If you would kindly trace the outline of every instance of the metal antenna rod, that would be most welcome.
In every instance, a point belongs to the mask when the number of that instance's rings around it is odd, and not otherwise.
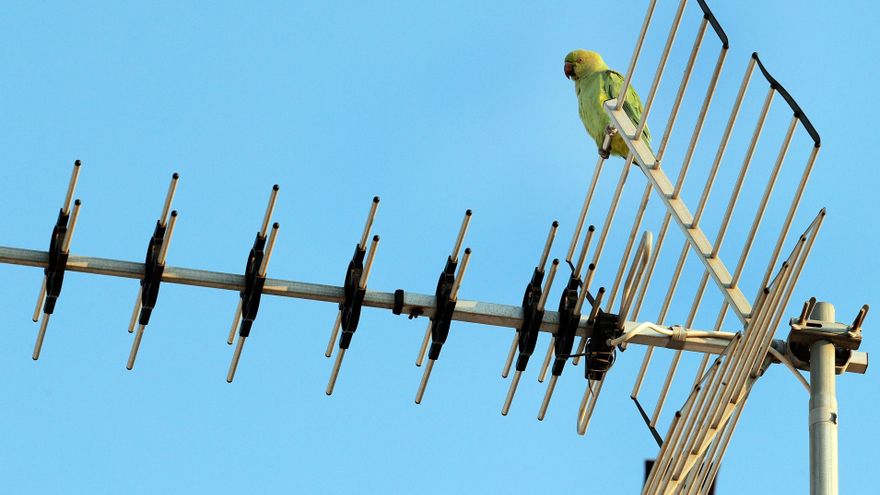
[[[593,270],[588,271],[581,289],[581,300],[585,296],[590,286],[603,251],[606,240],[614,219],[621,195],[627,179],[634,157],[632,153],[629,153],[626,160],[613,196],[596,248],[591,265]],[[585,338],[581,336],[576,354],[581,354],[586,344]],[[572,360],[573,365],[579,364],[579,356],[575,356]]]
[[[550,341],[548,348],[538,376],[538,382],[543,383],[552,358],[555,345],[555,335],[552,335]]]
[[[694,387],[684,405],[675,415],[657,459],[645,485],[644,494],[656,494],[658,489],[665,485],[660,481],[668,478],[668,472],[671,461],[676,459],[675,453],[680,450],[683,439],[683,432],[689,427],[688,420],[692,417],[691,413],[695,405],[698,409],[703,403],[712,383],[720,373],[718,368],[722,361],[720,357],[703,380]],[[724,354],[730,355],[732,344],[725,349]],[[733,340],[740,340],[738,336]]]
[[[170,213],[170,219],[166,236],[160,248],[158,256],[158,263],[164,266],[167,258],[168,248],[172,239],[178,215],[177,211],[175,210]]]
[[[507,394],[505,401],[502,408],[501,413],[504,417],[508,414],[512,401],[520,380],[521,376],[521,371],[515,369],[514,375],[511,381]]]
[[[465,215],[463,220],[451,255],[451,260],[458,262],[458,254],[460,250],[462,243],[467,231],[471,218],[472,214],[472,210],[469,209],[465,211]]]
[[[732,133],[735,124],[756,63],[754,58],[750,58],[741,84],[718,148],[701,196],[693,216],[691,227],[696,228],[706,205]],[[661,311],[661,315],[656,323],[662,324],[686,257],[689,250],[687,241],[685,241],[682,251]],[[640,371],[637,376],[631,396],[633,399],[637,398],[645,375],[653,353],[653,348],[649,347],[646,351]],[[713,79],[701,110],[701,117],[704,118],[713,95],[717,79],[713,74]],[[680,193],[688,167],[683,167],[679,175],[675,190]],[[691,140],[691,149],[695,147],[703,122],[701,118]],[[666,229],[661,229],[656,252],[658,257],[665,238]],[[722,49],[719,61],[716,65],[716,72],[720,73],[726,49]],[[656,261],[652,261],[646,281],[650,281]],[[640,310],[646,287],[642,291],[636,307]],[[669,212],[664,220],[664,226],[668,226]]]
[[[636,140],[641,139],[651,109],[664,72],[668,58],[670,52],[676,36],[687,0],[680,0],[676,13],[657,67],[653,81],[641,115],[640,122],[637,127],[634,139]],[[619,106],[626,96],[625,89],[625,84],[621,89],[622,99],[619,95]]]
[[[172,238],[178,214],[176,210],[170,213],[170,218],[166,235],[160,248],[157,261],[160,266],[164,266],[166,261],[168,246]],[[145,329],[145,324],[139,324],[132,345],[126,367],[128,370],[132,370],[136,359],[139,348]],[[142,288],[138,293],[142,295]],[[140,303],[136,306],[140,309]],[[132,322],[136,322],[134,316]]]
[[[697,34],[666,125],[656,157],[658,165],[662,160],[680,108],[708,24],[708,20],[704,16],[702,20]],[[727,49],[723,48],[719,55],[693,135],[672,196],[677,198],[681,188],[701,131],[723,64]],[[647,206],[652,186],[648,182],[641,203],[634,220],[627,246],[621,259],[609,301],[609,308],[613,305],[618,285],[622,275],[624,267]],[[653,268],[664,240],[671,216],[667,211],[658,238],[656,252],[652,254],[652,258],[636,304],[636,314],[640,311],[642,301],[653,272]]]
[[[556,231],[559,227],[559,223],[555,219],[550,226],[550,232],[547,236],[547,241],[544,245],[544,250],[541,254],[541,258],[538,262],[537,270],[543,273],[544,267],[547,263],[547,259],[550,255],[550,249],[553,245],[553,240],[556,236]],[[510,373],[510,367],[513,362],[513,358],[516,353],[516,348],[519,341],[519,333],[518,331],[513,334],[513,341],[510,345],[510,349],[507,354],[507,359],[504,363],[504,367],[501,371],[501,378],[507,378],[507,374]],[[559,260],[554,260],[554,265],[551,269],[552,275],[550,275],[550,281],[555,274],[557,265]],[[541,300],[544,300],[546,291],[549,287],[549,283],[545,292],[541,292]],[[590,245],[588,239],[585,245]],[[545,307],[541,304],[541,311]],[[592,228],[587,234],[592,232]]]
[[[176,192],[177,185],[179,177],[179,174],[175,172],[172,176],[172,179],[169,186],[163,206],[162,212],[160,218],[160,223],[163,227],[166,226],[171,205]]]
[[[452,286],[450,297],[451,301],[457,301],[457,295],[472,252],[470,248],[466,248]],[[423,376],[416,394],[415,403],[420,404],[422,400],[435,360],[429,357],[427,366],[424,371]],[[468,210],[467,218],[470,216],[470,210]],[[464,235],[462,231],[460,238]]]
[[[429,359],[423,373],[417,392],[415,400],[415,404],[420,404],[423,398],[424,392],[431,374],[435,360]]]
[[[379,243],[380,239],[379,235],[374,235],[372,241],[367,257],[364,267],[363,276],[362,276],[359,284],[359,288],[365,289],[371,272],[371,268],[374,261],[375,254]]]
[[[430,342],[432,325],[433,324],[431,319],[429,319],[427,325],[427,326],[419,352],[415,364],[418,368],[422,365],[428,346]]]
[[[652,187],[650,183],[647,183],[640,202],[636,210],[636,214],[627,241],[627,243],[623,251],[609,296],[606,308],[606,312],[610,312],[615,300],[623,274],[642,221],[650,198]]]
[[[62,208],[63,215],[69,214],[71,202],[73,199],[74,193],[78,180],[81,164],[81,160],[75,160],[64,201]]]
[[[700,138],[707,114],[714,96],[718,81],[725,61],[728,48],[722,48],[718,56],[715,67],[700,110],[695,127],[690,140],[683,163],[676,182],[672,195],[673,198],[678,198],[680,194],[698,143]]]
[[[546,301],[556,273],[559,263],[559,259],[554,259],[549,272],[540,298],[537,307],[537,311],[542,312],[544,311]],[[506,399],[502,409],[502,415],[506,416],[508,412],[519,382],[521,374],[521,370],[515,370],[514,377],[510,385]],[[510,364],[512,361],[513,352],[511,352],[503,377],[506,377]],[[515,351],[518,338],[515,338],[511,347],[511,351]]]
[[[514,358],[518,347],[519,339],[519,331],[515,331],[514,334],[501,375],[503,378],[507,378]]]
[[[228,345],[232,345],[234,341],[235,333],[237,330],[241,319],[242,313],[243,301],[240,296],[238,302],[234,315],[231,327],[228,335],[227,342]]]
[[[555,277],[556,272],[559,265],[559,259],[554,259],[552,263],[540,298],[537,307],[537,311],[544,311],[549,292]],[[867,310],[865,310],[866,315]]]
[[[132,333],[137,323],[140,312],[142,300],[143,292],[143,287],[139,286],[137,294],[136,300],[128,328],[128,333]]]
[[[551,228],[549,233],[537,267],[539,271],[543,272],[556,234],[559,225],[558,221],[554,220],[551,225]]]
[[[458,255],[470,222],[472,214],[472,210],[468,209],[462,222],[450,259],[457,263],[458,261]],[[416,361],[416,366],[421,367],[425,354],[427,351],[431,335],[432,322],[429,320],[425,333]]]
[[[279,228],[279,224],[276,222],[273,226],[272,232],[267,242],[267,245],[263,259],[258,271],[260,277],[265,277],[267,273],[268,264],[274,250],[275,241],[276,241]]]
[[[365,247],[376,213],[380,200],[379,196],[374,196],[371,206],[361,238],[359,242],[358,247]]]
[[[51,315],[47,313],[44,313],[38,332],[37,339],[35,343],[35,347],[32,356],[32,360],[38,360],[40,355],[42,346],[46,331],[47,326]]]
[[[588,404],[584,404],[582,408],[579,410],[579,414],[577,428],[577,433],[582,436],[585,434],[591,419],[605,380],[605,375],[596,386],[596,390],[590,392],[589,397],[587,397],[587,393],[585,390],[585,397],[588,401]],[[586,389],[590,390],[589,383]]]
[[[327,348],[325,352],[325,357],[330,358],[332,354],[337,338],[339,329],[341,325],[342,311],[338,309],[337,314],[331,333],[330,339],[328,343]]]
[[[673,193],[673,198],[678,198],[683,187],[687,172],[700,137],[704,122],[713,98],[719,77],[723,67],[727,52],[727,48],[723,46],[718,57],[712,77],[710,82],[689,144],[687,153],[679,173]],[[654,270],[665,240],[672,214],[667,210],[658,234],[656,245],[644,279],[637,297],[635,308],[635,313],[637,320],[640,313],[643,302],[653,275]],[[658,154],[658,161],[662,158],[664,142]],[[647,350],[649,354],[653,352],[651,348]],[[650,355],[646,358],[650,361]]]
[[[472,253],[471,248],[466,248],[462,261],[452,285],[451,293],[450,297],[452,301],[457,301],[457,297],[461,282],[468,266],[469,260]]]
[[[623,324],[625,319],[627,319],[635,296],[635,288],[639,285],[648,265],[653,247],[653,236],[650,231],[645,231],[642,236],[623,288],[619,313],[618,329],[623,331]]]
[[[600,309],[605,292],[605,288],[601,286],[598,291],[595,299],[592,304],[590,313],[588,317],[588,323],[593,325]]]
[[[605,160],[604,154],[600,153],[594,172],[577,221],[575,227],[565,261],[571,264],[576,249],[578,240],[586,218]],[[608,127],[600,150],[606,150],[610,149],[612,137],[615,129]]]
[[[655,428],[669,392],[670,387],[675,375],[676,370],[681,358],[683,351],[677,350],[673,357],[665,380],[657,401],[650,423],[651,427]],[[694,321],[702,299],[708,280],[708,273],[705,273],[701,280],[695,295],[690,312],[685,323],[685,327],[690,328]]]
[[[775,89],[771,86],[765,98],[763,106],[745,157],[738,177],[731,195],[715,241],[712,250],[711,257],[717,257],[724,239],[729,223],[737,202],[756,147],[763,129],[764,123],[775,93]]]
[[[662,305],[656,321],[657,325],[662,325],[666,317],[673,296],[677,287],[687,254],[689,251],[689,244],[686,240],[683,246],[675,269],[671,279]],[[638,396],[651,359],[653,354],[653,347],[647,347],[640,370],[631,393],[631,398],[636,399]]]
[[[804,170],[802,176],[791,203],[785,220],[779,234],[763,278],[760,287],[766,286],[772,271],[777,262],[783,245],[787,236],[803,195],[803,193],[812,171],[820,149],[819,147],[814,147],[811,152]]]
[[[259,234],[260,238],[265,238],[267,234],[269,224],[277,201],[277,197],[279,189],[279,185],[275,184],[272,189]],[[227,340],[228,346],[233,344],[235,332],[239,325],[242,314],[243,307],[242,306],[243,302],[240,297]],[[244,343],[240,343],[237,347],[236,354],[240,354],[240,348]],[[230,369],[230,376],[234,375],[234,370]]]
[[[540,408],[537,417],[538,421],[543,421],[557,382],[559,375],[551,374],[550,380],[547,388]]]
[[[68,254],[70,250],[70,246],[75,228],[77,224],[81,202],[80,200],[74,200],[74,206],[71,213],[67,232],[63,240],[61,250],[63,254]]]
[[[773,189],[793,135],[797,121],[796,115],[791,121],[770,178],[767,184],[735,270],[729,286],[734,287],[738,282]],[[747,153],[738,178],[714,246],[713,255],[717,256],[733,211],[741,189],[767,114],[775,90],[771,87],[767,96]],[[657,422],[682,355],[682,351],[678,350],[675,354],[671,363],[651,421],[651,426],[655,426]],[[692,326],[698,308],[710,275],[706,271],[701,280],[686,327]],[[723,301],[719,320],[722,321],[728,307],[727,301]],[[704,366],[708,357],[704,357],[700,372]],[[699,377],[699,372],[695,378]]]
[[[764,213],[789,146],[798,120],[796,116],[791,120],[769,181],[766,187],[738,262],[731,280],[731,286],[735,286],[738,282],[743,270],[757,231],[760,226]],[[725,300],[721,306],[714,328],[719,330],[722,326],[729,306]],[[761,284],[765,286],[769,278],[769,271],[775,263],[778,256],[778,249],[772,257],[770,266]],[[704,355],[695,378],[700,376],[708,361],[708,355]],[[789,227],[785,225],[784,229],[786,234]],[[778,243],[780,250],[782,243]],[[707,273],[704,278],[708,277]]]
[[[74,201],[74,205],[70,214],[68,228],[65,236],[62,242],[61,252],[65,254],[69,254],[69,248],[76,225],[81,205],[81,201],[78,199]],[[50,315],[50,314],[44,311],[42,315],[42,321],[38,333],[37,338],[32,356],[32,360],[38,360],[40,355],[42,346]],[[42,291],[45,297],[45,287]],[[76,165],[75,171],[79,166]]]
[[[42,310],[47,288],[47,277],[44,275],[42,279],[41,288],[40,288],[36,305],[32,318],[33,322],[39,321],[39,317]]]
[[[798,121],[797,117],[793,117],[786,133],[769,180],[766,186],[753,221],[731,280],[731,285],[736,285],[739,281],[752,246],[757,232],[760,227],[767,206],[775,186],[775,184],[789,148]]]
[[[268,204],[261,227],[260,234],[261,237],[265,237],[267,233],[270,221],[276,204],[279,188],[278,184],[273,185],[272,190]]]
[[[357,246],[358,249],[365,249],[366,244],[376,213],[380,198],[376,195],[372,201],[371,206],[361,238]],[[333,349],[336,342],[341,323],[342,313],[342,308],[337,312],[337,316],[332,329],[330,339],[324,356],[328,358],[332,356]]]
[[[267,245],[263,259],[258,271],[260,277],[265,277],[267,270],[268,262],[272,254],[279,227],[279,223],[275,223],[267,241]],[[245,341],[247,337],[240,334],[238,339],[236,345],[232,360],[226,377],[227,383],[232,383]],[[242,307],[240,302],[236,320],[240,319]],[[276,195],[273,193],[270,204],[274,205],[274,199]],[[273,192],[277,192],[277,185],[273,188]]]
[[[358,289],[366,289],[366,285],[368,280],[376,251],[380,238],[377,234],[373,238],[364,266],[363,274],[358,285]],[[332,395],[346,349],[341,347],[337,355],[326,390],[326,395]],[[377,203],[374,200],[374,205]]]
[[[75,160],[62,208],[62,214],[67,216],[70,211],[70,206],[78,180],[81,164],[81,160]],[[40,311],[43,305],[46,294],[47,286],[47,279],[44,275],[41,285],[37,300],[35,311],[32,319],[35,322],[39,321]]]
[[[655,156],[658,162],[661,162],[667,146],[678,115],[683,98],[689,84],[691,75],[708,25],[708,20],[704,17],[701,21],[690,55],[686,64],[682,78],[667,121],[666,127],[662,136],[658,150]]]
[[[588,250],[595,232],[595,225],[590,225],[587,230],[583,244],[572,276],[576,279],[580,280],[582,268],[587,256]]]
[[[620,94],[625,96],[629,87],[631,79],[636,67],[646,33],[651,21],[652,16],[656,5],[656,0],[651,0],[638,38],[633,53],[629,66],[626,73],[620,90]],[[616,109],[619,111],[623,106],[625,98],[618,98]]]
[[[741,108],[743,99],[748,88],[754,69],[756,62],[754,58],[750,58],[742,82],[720,142],[703,192],[692,220],[691,227],[696,228],[701,218],[704,208],[712,189],[713,184],[730,139],[731,134],[737,119]]]

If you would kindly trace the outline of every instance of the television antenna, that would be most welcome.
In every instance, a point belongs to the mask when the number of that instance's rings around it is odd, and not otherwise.
[[[340,306],[325,355],[329,358],[338,346],[326,392],[331,395],[365,306],[430,320],[415,364],[426,366],[414,401],[421,404],[432,369],[450,333],[453,320],[513,328],[516,332],[502,369],[504,378],[515,368],[501,411],[506,416],[542,331],[553,335],[537,376],[541,382],[551,373],[537,419],[545,417],[557,382],[570,359],[575,366],[584,356],[585,390],[577,415],[577,433],[585,434],[618,350],[634,344],[647,347],[631,396],[660,449],[642,494],[708,494],[754,384],[770,364],[781,363],[810,391],[810,468],[812,493],[837,494],[837,440],[835,374],[867,372],[867,354],[858,351],[867,304],[858,312],[852,324],[837,323],[833,305],[811,299],[789,323],[791,330],[786,340],[773,338],[826,215],[820,209],[783,260],[782,253],[820,148],[820,136],[795,100],[752,53],[696,209],[692,212],[680,196],[729,52],[728,38],[704,0],[697,1],[703,16],[656,153],[640,138],[653,106],[688,1],[680,0],[645,103],[641,123],[633,123],[622,109],[622,101],[611,99],[604,104],[611,121],[603,147],[607,149],[614,134],[622,138],[629,150],[601,228],[585,224],[606,159],[600,154],[564,260],[570,269],[556,311],[545,309],[561,263],[550,258],[559,223],[554,221],[519,306],[459,300],[458,295],[472,252],[464,243],[471,216],[467,210],[433,295],[397,290],[392,293],[366,289],[380,237],[376,235],[367,247],[380,198],[374,198],[341,287],[268,278],[268,267],[280,225],[271,221],[280,187],[273,186],[263,221],[248,255],[243,275],[168,266],[166,260],[178,213],[171,208],[179,176],[174,173],[143,263],[73,255],[70,249],[82,202],[73,199],[82,164],[77,160],[46,252],[0,246],[0,262],[44,268],[44,276],[33,320],[40,322],[32,358],[38,360],[67,270],[140,280],[140,288],[128,330],[135,333],[126,368],[133,370],[138,349],[163,282],[239,291],[240,298],[226,343],[235,345],[226,381],[232,383],[244,344],[255,322],[263,294],[336,303]],[[733,273],[719,255],[775,95],[780,95],[794,112]],[[746,265],[793,137],[800,124],[813,144],[754,299],[747,298],[740,287]],[[705,234],[704,212],[756,67],[766,79],[767,92],[714,241]],[[673,184],[662,165],[703,41],[710,26],[721,45],[677,179]],[[592,291],[625,184],[633,167],[648,179],[612,283]],[[641,321],[641,310],[672,223],[678,227],[685,239],[656,321]],[[688,396],[661,437],[658,425],[684,351],[704,354]],[[665,324],[686,260],[693,254],[704,268],[691,308],[683,324]],[[655,347],[675,351],[654,409],[649,415],[639,399]],[[708,331],[692,327],[710,281],[724,298],[714,327]],[[624,80],[622,94],[631,83],[657,3],[651,0]],[[647,231],[639,234],[650,198],[656,195],[664,207],[664,217],[656,236]],[[728,311],[737,316],[739,332],[723,331]],[[809,382],[798,370],[810,371]]]

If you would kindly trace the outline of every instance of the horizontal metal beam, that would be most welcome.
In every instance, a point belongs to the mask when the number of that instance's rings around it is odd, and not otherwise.
[[[522,307],[517,306],[459,299],[456,305],[452,320],[512,328],[520,328],[523,317]],[[161,281],[170,283],[238,291],[244,289],[244,276],[235,274],[166,266]],[[343,300],[343,287],[336,286],[267,278],[263,293],[269,295],[337,303]],[[143,277],[144,264],[135,262],[71,255],[67,264],[68,271],[135,279]],[[48,259],[48,252],[0,246],[0,263],[37,267],[46,267]],[[718,332],[719,337],[688,338],[684,344],[684,350],[703,353],[720,354],[728,344],[730,332]],[[409,292],[405,292],[402,314],[417,314],[428,317],[434,316],[435,296]],[[394,293],[367,290],[364,300],[364,306],[390,310],[394,307]],[[669,337],[657,334],[641,333],[630,338],[627,343],[669,348],[676,346]],[[540,331],[554,333],[558,328],[558,312],[546,311]],[[587,324],[589,315],[583,315],[576,334],[588,337],[591,333],[591,326]],[[639,322],[627,321],[623,332],[628,333],[638,326]],[[853,361],[867,363],[867,356],[856,351]],[[785,342],[780,340],[773,343],[779,347],[785,347]]]

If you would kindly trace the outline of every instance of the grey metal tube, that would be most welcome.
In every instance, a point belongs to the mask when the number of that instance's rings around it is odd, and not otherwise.
[[[811,395],[809,403],[810,461],[810,495],[838,495],[838,409],[836,397],[835,370],[835,351],[832,342],[822,340],[814,343],[810,350],[810,373]],[[818,302],[813,312],[812,318],[831,323],[835,322],[834,307],[828,303]]]

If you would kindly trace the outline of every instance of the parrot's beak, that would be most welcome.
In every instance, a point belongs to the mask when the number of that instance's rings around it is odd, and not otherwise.
[[[566,78],[571,79],[575,77],[575,73],[573,64],[565,62],[564,67],[564,73],[566,77]]]

